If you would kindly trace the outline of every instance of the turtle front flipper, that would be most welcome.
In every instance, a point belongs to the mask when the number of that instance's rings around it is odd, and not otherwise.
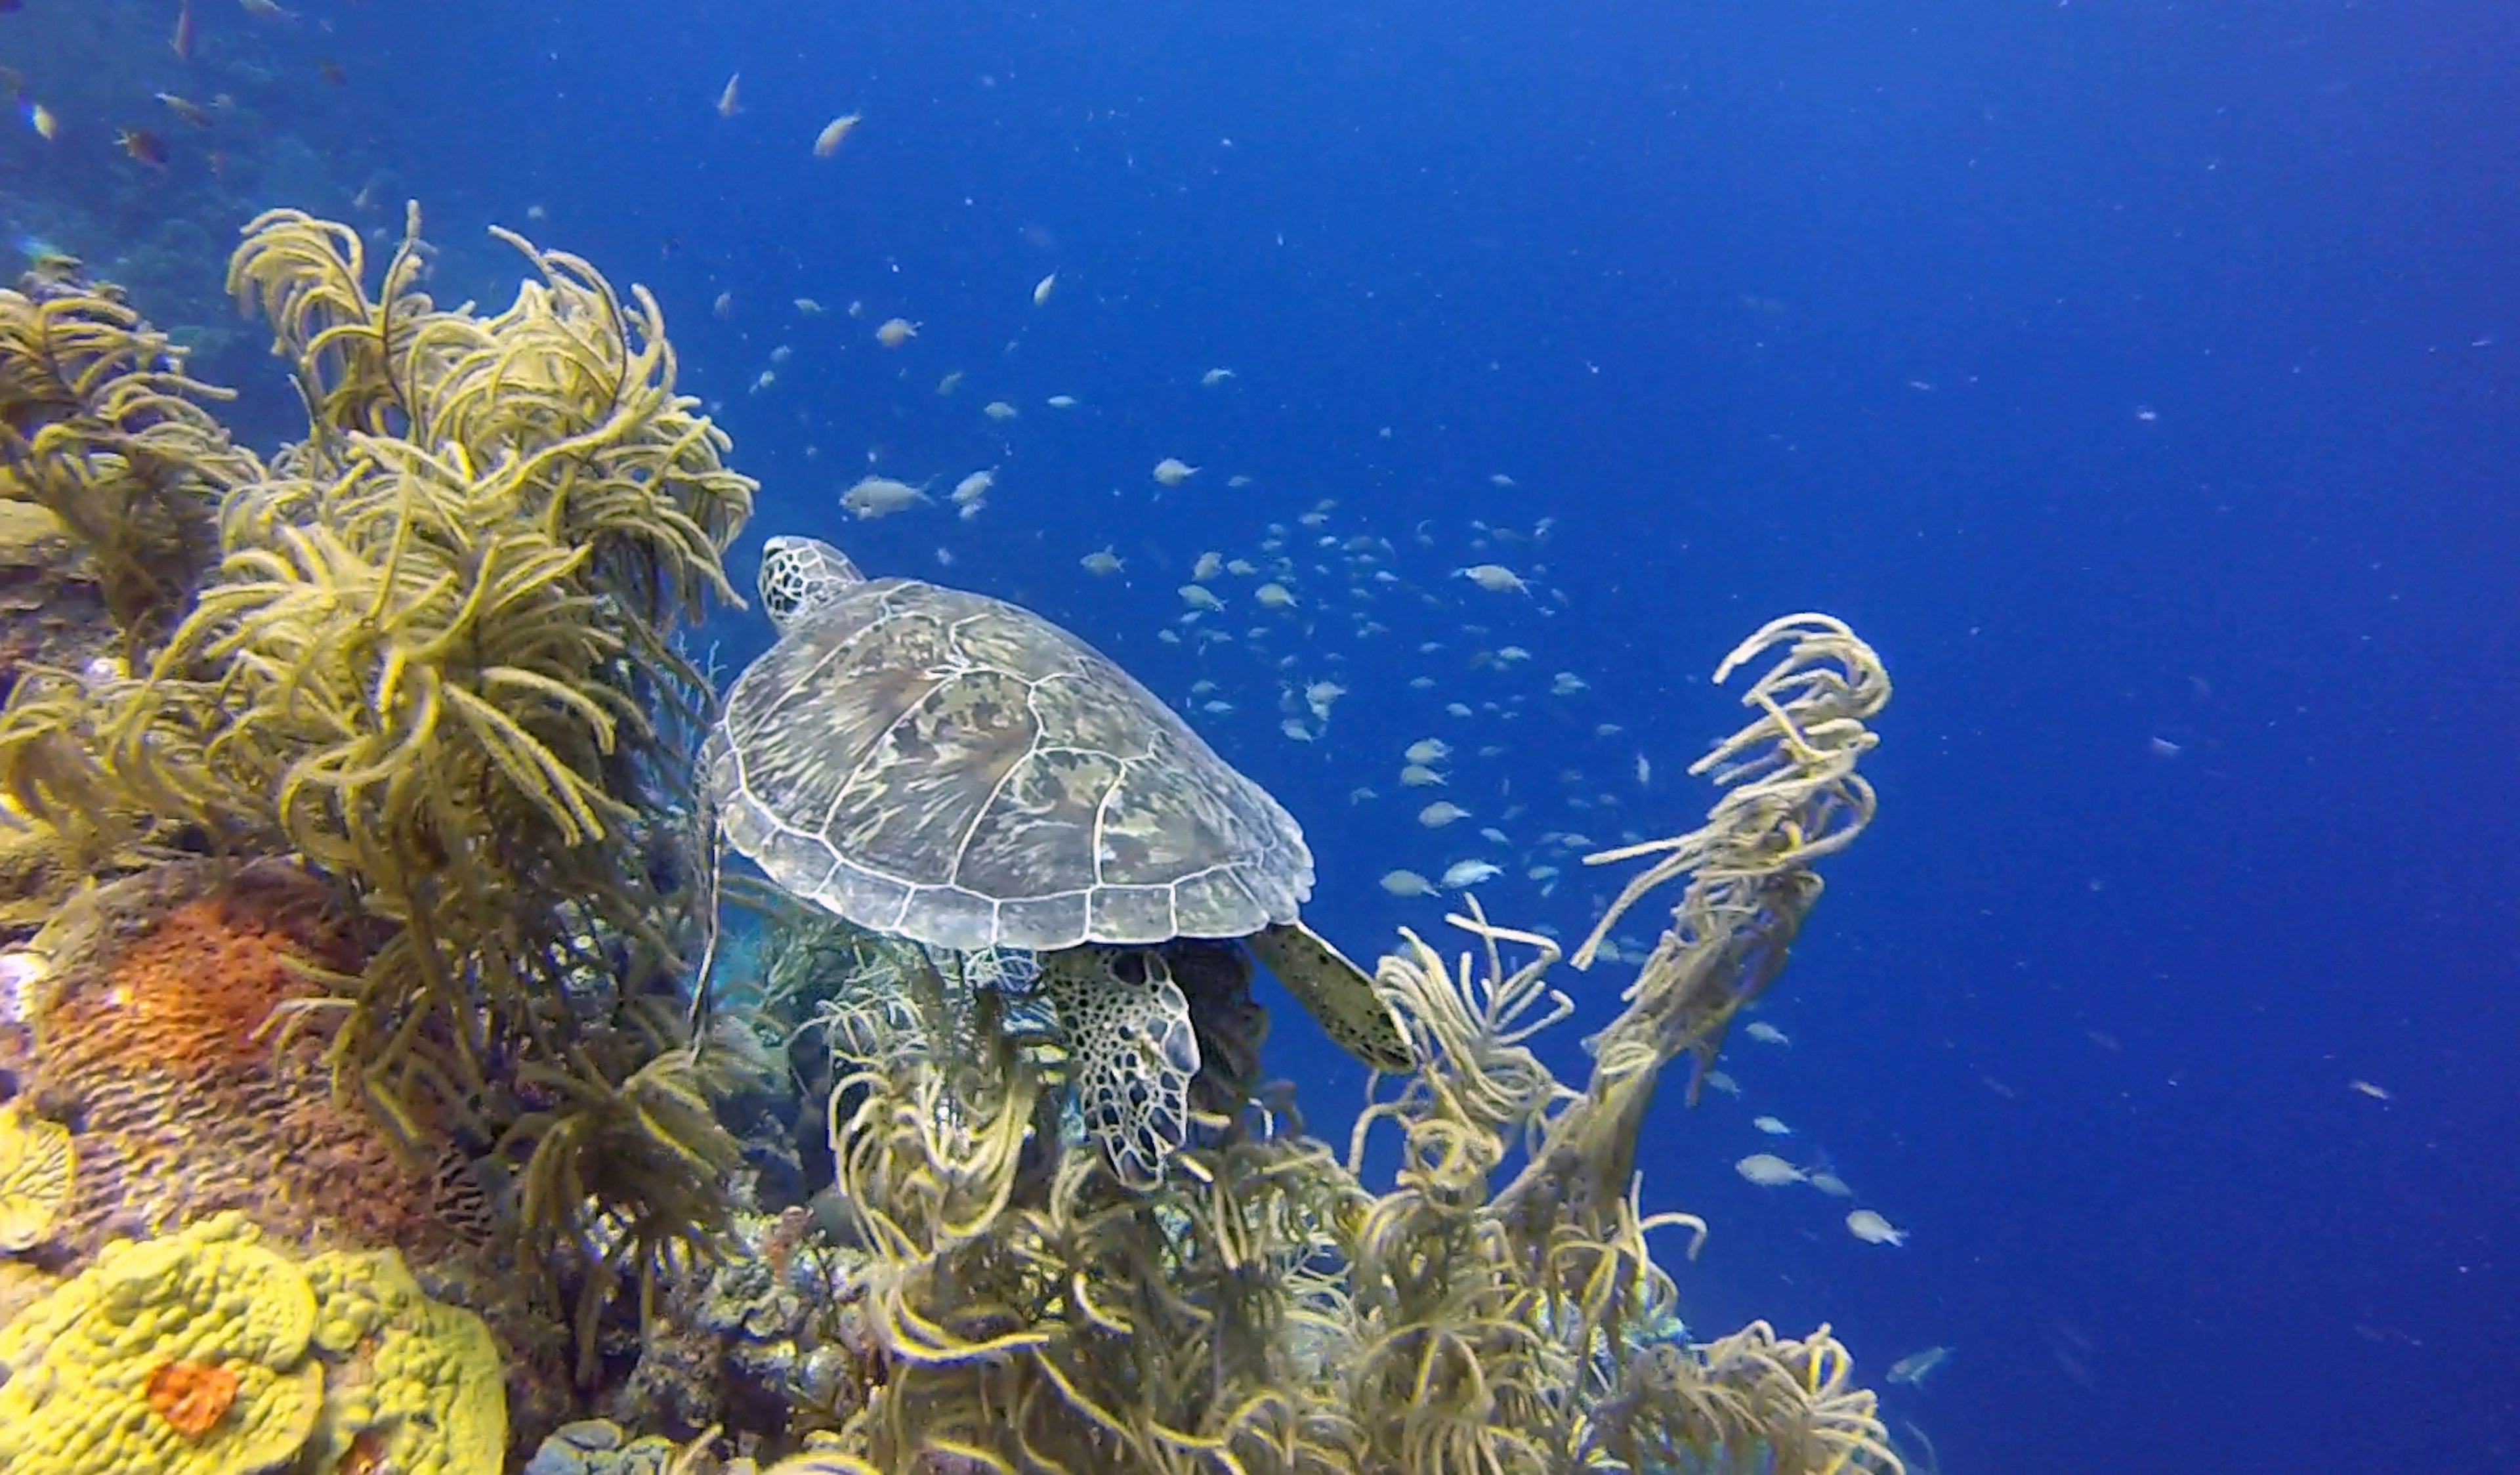
[[[1376,992],[1372,977],[1301,921],[1269,926],[1247,939],[1252,949],[1340,1047],[1374,1070],[1396,1074],[1414,1069],[1415,1058],[1398,1018]]]
[[[1057,1011],[1069,1052],[1073,1094],[1087,1133],[1099,1143],[1116,1176],[1133,1191],[1149,1191],[1160,1184],[1167,1160],[1184,1143],[1189,1126],[1188,1088],[1201,1062],[1187,998],[1156,952],[1141,947],[1089,945],[1048,954],[1039,977]]]

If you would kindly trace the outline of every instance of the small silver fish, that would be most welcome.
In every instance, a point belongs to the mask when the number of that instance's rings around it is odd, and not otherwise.
[[[1886,1373],[1886,1381],[1920,1388],[1926,1378],[1954,1355],[1954,1348],[1938,1345],[1903,1357],[1893,1363]]]

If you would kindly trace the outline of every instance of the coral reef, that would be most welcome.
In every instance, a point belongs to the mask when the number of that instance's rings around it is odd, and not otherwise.
[[[359,1101],[425,1161],[455,1137],[511,1143],[524,1156],[524,1245],[594,1244],[608,1215],[623,1228],[604,1262],[650,1281],[667,1255],[705,1251],[727,1221],[721,1144],[698,1130],[708,1114],[662,1057],[682,1041],[642,1015],[643,1001],[675,993],[696,934],[694,870],[618,842],[688,798],[688,740],[706,713],[707,683],[676,648],[675,631],[732,592],[720,557],[747,513],[753,484],[722,466],[725,438],[677,393],[659,309],[642,291],[626,304],[586,262],[505,236],[537,274],[501,315],[438,309],[420,288],[427,261],[415,211],[373,298],[357,232],[284,210],[254,220],[232,263],[231,292],[269,320],[309,413],[308,437],[264,467],[238,452],[218,504],[217,567],[137,676],[21,681],[0,720],[0,786],[31,825],[70,836],[102,814],[137,814],[150,829],[102,837],[88,852],[174,829],[216,851],[296,854],[342,890],[373,947],[287,1008],[276,1043],[320,1038],[337,1096]],[[188,402],[127,349],[99,348],[83,390],[188,428]],[[595,1183],[551,1172],[580,1141],[633,1152],[646,1173]],[[10,414],[47,391],[0,382]],[[639,1137],[679,1105],[680,1139]]]
[[[722,463],[727,439],[681,395],[655,301],[619,296],[587,262],[503,235],[533,272],[504,313],[433,303],[416,209],[373,289],[359,232],[286,210],[249,225],[227,286],[269,325],[306,411],[305,438],[265,460],[234,445],[162,336],[67,268],[0,301],[1,599],[91,596],[110,636],[22,620],[0,628],[0,927],[21,943],[0,963],[0,1467],[39,1475],[487,1475],[530,1448],[532,1475],[717,1475],[783,1454],[774,1475],[1055,1470],[1522,1474],[1573,1470],[1896,1471],[1900,1462],[1830,1329],[1694,1334],[1655,1245],[1703,1241],[1701,1221],[1645,1209],[1637,1141],[1667,1068],[1710,1069],[1738,1011],[1774,985],[1822,886],[1815,867],[1865,830],[1875,800],[1857,770],[1890,688],[1874,653],[1824,617],[1777,622],[1731,653],[1718,680],[1761,660],[1748,723],[1694,767],[1721,791],[1703,827],[1590,860],[1645,861],[1570,962],[1589,968],[1619,917],[1667,886],[1678,899],[1578,1086],[1553,1077],[1528,1043],[1570,1007],[1549,981],[1562,950],[1467,906],[1457,959],[1408,932],[1374,974],[1416,1062],[1369,1102],[1344,1152],[1305,1134],[1289,1089],[1261,1079],[1266,1023],[1239,950],[1185,941],[1163,951],[1177,1071],[1161,1080],[1166,1144],[1117,1172],[1090,1130],[1149,1083],[1092,1079],[1097,1002],[1026,955],[945,953],[857,932],[719,877],[692,760],[714,698],[679,640],[729,589],[722,561],[754,488]],[[684,991],[729,899],[779,917],[759,986],[689,1013]],[[799,1101],[812,1118],[810,1152],[754,1136]],[[797,1081],[786,1093],[766,1043],[786,1038]]]
[[[685,1438],[718,1427],[744,1441],[788,1445],[809,1431],[841,1429],[866,1406],[869,1391],[880,1381],[881,1356],[861,1308],[863,1254],[837,1247],[816,1231],[811,1211],[797,1206],[775,1216],[745,1215],[737,1223],[737,1248],[702,1273],[678,1277],[641,1340],[637,1364],[602,1399],[603,1411],[626,1423]]]
[[[1786,1472],[1898,1468],[1868,1394],[1851,1385],[1847,1355],[1826,1329],[1785,1340],[1761,1323],[1709,1343],[1681,1337],[1676,1286],[1646,1244],[1662,1228],[1706,1232],[1690,1216],[1643,1213],[1633,1172],[1636,1137],[1660,1069],[1681,1054],[1711,1060],[1733,1012],[1771,984],[1820,886],[1809,865],[1852,840],[1871,815],[1871,794],[1853,770],[1889,688],[1873,654],[1836,622],[1809,617],[1764,628],[1724,663],[1724,674],[1780,645],[1785,652],[1747,698],[1761,714],[1702,764],[1727,791],[1702,829],[1652,849],[1667,857],[1629,888],[1622,909],[1658,884],[1687,878],[1672,925],[1597,1044],[1595,1077],[1581,1092],[1558,1083],[1521,1042],[1548,1022],[1546,976],[1560,954],[1550,940],[1457,916],[1480,946],[1454,968],[1415,936],[1378,972],[1422,1062],[1398,1093],[1362,1117],[1345,1162],[1256,1105],[1209,1123],[1156,1193],[1130,1192],[1089,1152],[1057,1149],[1038,1078],[1010,1046],[979,1040],[987,1066],[953,1083],[924,1050],[864,1049],[881,1016],[855,1012],[833,1041],[847,1061],[831,1123],[841,1189],[870,1229],[864,1307],[884,1358],[880,1386],[832,1446],[791,1467],[902,1469],[940,1460],[974,1468],[1485,1471],[1747,1467]],[[1401,1168],[1379,1194],[1363,1181],[1369,1137],[1386,1126],[1402,1132]],[[1528,1163],[1501,1191],[1489,1178],[1519,1151]],[[1507,946],[1535,954],[1508,971]]]

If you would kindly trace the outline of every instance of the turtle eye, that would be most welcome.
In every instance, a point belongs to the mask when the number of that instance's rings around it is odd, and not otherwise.
[[[1132,986],[1144,986],[1147,981],[1146,961],[1142,953],[1133,950],[1120,952],[1110,964],[1112,974],[1123,983]]]

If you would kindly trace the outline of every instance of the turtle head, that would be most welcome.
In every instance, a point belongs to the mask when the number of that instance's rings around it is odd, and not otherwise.
[[[828,604],[842,591],[864,581],[864,576],[838,548],[816,539],[780,535],[765,542],[757,584],[763,605],[775,627],[784,633],[802,618]]]

